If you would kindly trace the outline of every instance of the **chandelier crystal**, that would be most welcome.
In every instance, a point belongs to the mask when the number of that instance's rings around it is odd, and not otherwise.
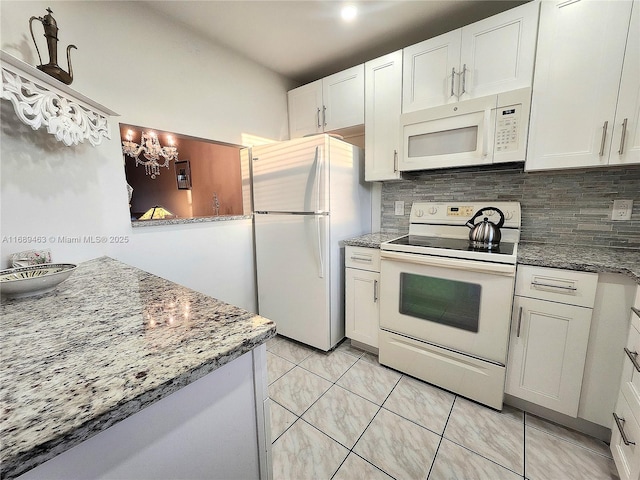
[[[151,176],[154,180],[160,173],[160,167],[164,167],[169,168],[169,161],[178,159],[178,153],[177,149],[173,144],[173,138],[168,135],[167,139],[169,146],[162,147],[156,133],[152,131],[147,132],[143,131],[140,145],[132,141],[133,132],[129,130],[123,143],[123,153],[136,159],[136,167],[139,165],[144,165],[146,174]],[[160,163],[160,157],[164,158]],[[144,158],[140,158],[141,153]]]

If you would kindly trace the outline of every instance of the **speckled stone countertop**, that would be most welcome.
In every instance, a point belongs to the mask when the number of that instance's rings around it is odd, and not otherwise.
[[[392,240],[401,236],[403,234],[393,233],[371,233],[369,234],[365,234],[360,236],[345,240],[341,243],[345,246],[351,246],[371,248],[380,248],[380,244],[387,241]]]
[[[640,250],[636,249],[559,245],[536,243],[519,243],[517,262],[522,264],[598,273],[617,273],[626,275],[632,278],[640,285]]]
[[[51,293],[23,299],[3,300],[0,306],[1,343],[0,387],[0,444],[2,449],[1,478],[12,478],[53,457],[250,351],[275,335],[275,324],[264,318],[107,257],[103,257],[80,264],[71,276]]]
[[[632,278],[640,285],[640,249],[558,245],[537,243],[520,243],[518,245],[517,263],[521,264],[599,273],[617,273],[626,275]],[[342,241],[343,245],[373,248],[379,248],[381,243],[401,236],[401,234],[393,233],[372,233]]]
[[[167,225],[179,225],[199,223],[205,223],[227,221],[252,219],[252,215],[229,215],[227,216],[209,216],[205,217],[183,218],[160,219],[152,220],[146,220],[132,221],[131,224],[133,228]]]

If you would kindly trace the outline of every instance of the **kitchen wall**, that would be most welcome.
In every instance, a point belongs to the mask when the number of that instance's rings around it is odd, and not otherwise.
[[[118,129],[119,122],[242,145],[246,138],[288,139],[286,91],[296,85],[284,78],[197,35],[175,23],[145,8],[144,2],[74,1],[24,2],[3,0],[0,4],[0,48],[33,66],[39,62],[29,31],[29,17],[45,15],[50,5],[59,27],[58,57],[62,68],[67,68],[64,50],[71,43],[79,48],[71,52],[75,80],[71,87],[121,115],[110,120],[112,138],[93,148],[88,142],[70,149],[42,130],[34,131],[18,121],[9,102],[0,101],[2,123],[0,131],[1,233],[0,262],[4,268],[11,253],[34,248],[51,248],[54,262],[79,262],[103,255],[109,255],[195,289],[255,311],[251,220],[229,221],[183,226],[131,228],[123,162]],[[40,22],[32,23],[44,62],[49,61]],[[107,236],[107,243],[85,242],[84,236]]]
[[[640,248],[640,166],[524,173],[522,164],[506,164],[496,166],[449,169],[408,173],[403,180],[396,182],[384,182],[382,189],[382,231],[402,234],[408,232],[411,204],[415,201],[461,202],[470,201],[520,201],[522,211],[521,241]],[[611,210],[614,199],[634,199],[632,221],[611,221]],[[397,199],[405,202],[405,215],[394,216],[394,203]]]

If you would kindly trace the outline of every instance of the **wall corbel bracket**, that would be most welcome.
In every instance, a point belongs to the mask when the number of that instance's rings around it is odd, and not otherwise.
[[[108,116],[118,116],[118,114],[93,101],[59,81],[3,51],[0,51],[2,86],[0,93],[0,98],[11,101],[16,114],[21,121],[35,130],[45,126],[48,132],[68,146],[77,145],[87,139],[94,146],[100,145],[103,137],[111,139],[110,126],[108,120]]]

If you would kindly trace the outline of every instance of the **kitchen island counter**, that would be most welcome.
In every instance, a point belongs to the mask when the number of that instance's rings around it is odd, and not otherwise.
[[[264,318],[107,257],[102,257],[80,264],[72,276],[50,293],[35,297],[2,301],[0,316],[2,322],[1,411],[2,478],[12,478],[50,459],[204,377],[256,348],[275,335],[275,324]]]

